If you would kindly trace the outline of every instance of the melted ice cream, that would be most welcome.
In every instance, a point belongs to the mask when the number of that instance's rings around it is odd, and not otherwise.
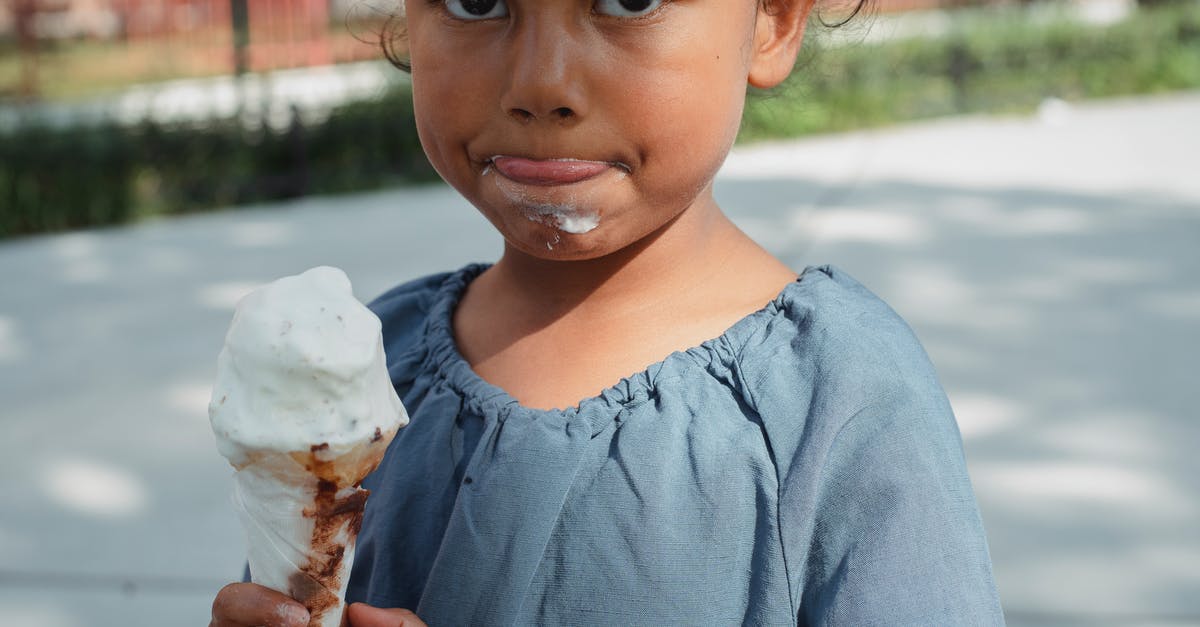
[[[598,212],[587,207],[600,205],[600,192],[595,190],[586,193],[572,192],[559,202],[546,202],[546,198],[536,198],[523,186],[514,183],[496,174],[489,164],[483,170],[482,177],[496,177],[495,183],[500,191],[507,197],[509,201],[521,209],[525,218],[531,221],[553,227],[562,232],[573,234],[585,234],[598,227],[601,219]],[[623,170],[617,173],[622,179],[628,174]],[[548,248],[553,249],[553,243],[548,243]]]
[[[526,218],[532,221],[553,226],[563,232],[575,234],[584,234],[596,228],[599,224],[600,219],[597,213],[579,209],[570,206],[544,204],[527,207]]]
[[[380,320],[354,297],[349,280],[340,269],[320,266],[297,276],[282,278],[247,295],[239,304],[218,360],[217,374],[209,411],[218,449],[236,468],[246,465],[257,452],[317,452],[322,459],[333,459],[362,442],[370,442],[408,422],[407,417],[388,376],[382,342]]]

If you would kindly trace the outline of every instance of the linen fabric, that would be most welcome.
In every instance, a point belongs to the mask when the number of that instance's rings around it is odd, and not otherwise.
[[[984,533],[951,409],[929,361],[910,329],[888,306],[847,275],[832,267],[809,268],[762,309],[742,319],[720,336],[662,361],[567,410],[532,410],[476,375],[455,347],[451,325],[453,311],[468,283],[486,267],[477,264],[396,287],[369,305],[381,317],[390,375],[411,417],[365,485],[370,491],[347,600],[412,609],[431,625],[1003,625]]]

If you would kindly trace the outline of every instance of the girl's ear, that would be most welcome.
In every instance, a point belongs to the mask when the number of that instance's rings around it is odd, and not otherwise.
[[[748,80],[749,85],[758,88],[771,88],[782,82],[792,71],[802,42],[807,18],[816,0],[764,0],[758,8]]]

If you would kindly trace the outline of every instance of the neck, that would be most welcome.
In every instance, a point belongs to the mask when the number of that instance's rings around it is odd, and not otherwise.
[[[696,284],[697,278],[710,276],[722,264],[722,243],[741,235],[708,196],[659,229],[635,243],[605,256],[591,259],[564,261],[539,258],[508,246],[493,269],[495,285],[502,286],[518,299],[543,315],[556,318],[578,309],[586,303],[588,309],[611,312],[624,310],[631,306],[646,306]]]
[[[693,206],[665,227],[612,254],[588,260],[552,261],[508,248],[497,264],[470,283],[454,315],[455,340],[464,358],[482,378],[506,390],[525,405],[544,408],[569,406],[671,354],[715,337],[777,295],[796,275],[739,231],[709,199],[705,206]]]

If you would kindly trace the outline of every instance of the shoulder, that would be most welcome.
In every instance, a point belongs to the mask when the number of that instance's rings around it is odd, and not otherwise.
[[[958,440],[957,428],[933,366],[909,325],[888,305],[860,283],[833,266],[811,267],[779,297],[777,313],[739,348],[736,363],[749,402],[757,411],[776,455],[783,461],[800,452],[827,449],[846,426],[883,428],[892,423],[907,422],[928,431],[933,436]]]
[[[834,267],[810,268],[786,293],[770,326],[749,340],[739,354],[739,365],[772,452],[781,484],[779,517],[792,592],[810,622],[848,624],[998,624],[1000,614],[984,533],[963,457],[962,442],[951,408],[933,367],[912,330],[894,310],[858,282]]]
[[[891,307],[852,277],[832,266],[807,268],[797,282],[785,290],[778,301],[778,312],[755,336],[749,337],[738,353],[738,363],[752,389],[760,393],[768,392],[771,384],[781,385],[793,390],[802,389],[817,397],[835,394],[851,405],[889,396],[910,388],[940,390],[932,365],[911,328]]]
[[[402,389],[415,378],[430,349],[431,330],[435,324],[448,324],[449,314],[466,283],[479,271],[480,266],[470,265],[456,271],[433,274],[411,280],[391,288],[367,304],[381,321],[383,342],[390,374],[397,389]]]
[[[445,272],[425,276],[402,283],[388,290],[371,301],[367,305],[381,320],[385,342],[396,339],[397,335],[404,335],[413,331],[414,323],[425,319],[431,310],[443,285],[455,273]]]

